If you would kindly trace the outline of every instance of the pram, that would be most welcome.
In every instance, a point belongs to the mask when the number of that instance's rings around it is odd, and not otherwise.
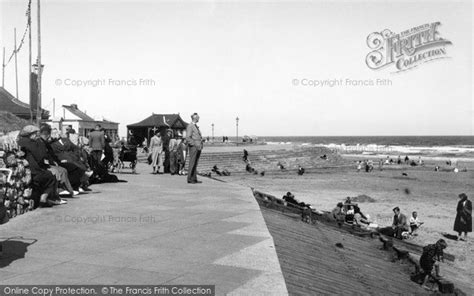
[[[128,166],[132,171],[132,173],[136,173],[137,155],[137,147],[133,145],[122,145],[119,152],[118,159],[117,167],[117,171],[119,174],[124,167],[125,169],[125,162],[129,162],[129,166]]]

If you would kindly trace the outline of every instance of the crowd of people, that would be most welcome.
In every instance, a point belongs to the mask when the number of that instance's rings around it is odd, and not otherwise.
[[[47,124],[43,124],[39,127],[32,125],[27,125],[20,131],[17,141],[17,147],[2,152],[2,160],[0,164],[0,223],[5,223],[12,217],[40,207],[49,207],[66,204],[68,197],[73,197],[91,190],[89,186],[94,183],[109,182],[118,182],[118,177],[108,174],[108,169],[114,158],[112,149],[110,145],[111,141],[98,124],[90,134],[88,138],[78,136],[72,128],[61,134],[57,129],[53,129]]]
[[[152,174],[159,174],[184,175],[186,174],[185,169],[185,164],[187,153],[187,146],[180,132],[175,134],[170,128],[163,137],[157,129],[152,138],[151,137],[148,147],[149,154],[148,158],[148,162],[152,167]]]
[[[358,204],[353,202],[349,196],[344,202],[339,202],[335,208],[330,212],[323,213],[328,221],[336,222],[341,225],[345,224],[377,232],[381,234],[399,239],[405,239],[415,235],[417,230],[425,223],[420,221],[417,211],[413,211],[409,219],[401,211],[399,207],[393,208],[393,216],[392,225],[387,227],[378,227],[378,225],[372,222],[369,216],[363,214]],[[447,242],[443,239],[439,239],[436,243],[426,245],[423,249],[422,254],[419,260],[420,272],[414,275],[413,280],[421,284],[423,288],[432,291],[437,289],[429,285],[431,279],[435,280],[441,276],[440,271],[439,262],[443,261],[443,252],[447,247]],[[472,204],[465,193],[460,193],[456,211],[456,216],[454,224],[454,230],[459,234],[453,238],[447,235],[446,237],[456,240],[466,241],[468,232],[472,232]],[[291,192],[287,192],[282,198],[288,206],[295,206],[301,208],[312,208],[309,204],[297,200]]]

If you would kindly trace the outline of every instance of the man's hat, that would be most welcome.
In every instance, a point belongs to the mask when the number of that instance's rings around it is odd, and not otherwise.
[[[31,125],[26,125],[20,132],[20,136],[25,137],[30,135],[39,131],[39,128],[37,126]]]
[[[457,196],[460,198],[467,198],[467,195],[464,193],[462,193]]]

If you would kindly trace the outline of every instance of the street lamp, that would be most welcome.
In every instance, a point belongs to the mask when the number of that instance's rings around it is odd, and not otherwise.
[[[239,141],[238,140],[238,127],[239,119],[240,118],[236,117],[236,144],[237,146]]]
[[[214,143],[214,123],[212,123],[211,127],[212,125],[212,140]]]

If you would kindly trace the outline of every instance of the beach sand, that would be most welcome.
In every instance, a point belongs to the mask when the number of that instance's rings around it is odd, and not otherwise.
[[[426,167],[392,166],[380,171],[376,166],[373,172],[369,173],[356,171],[355,166],[351,168],[346,167],[326,169],[311,169],[311,173],[299,177],[293,170],[286,173],[267,173],[264,177],[248,174],[238,174],[228,177],[222,177],[225,181],[239,184],[281,197],[288,191],[292,192],[298,200],[312,204],[316,208],[322,210],[332,210],[338,202],[342,201],[348,196],[354,197],[363,194],[372,197],[375,202],[363,202],[359,204],[363,213],[367,214],[381,226],[391,226],[393,214],[392,207],[400,206],[402,212],[409,218],[412,211],[417,211],[420,220],[426,223],[418,231],[418,235],[410,240],[416,244],[423,245],[434,243],[442,237],[441,232],[454,234],[453,227],[458,199],[458,194],[464,192],[474,201],[474,174],[469,161],[465,165],[469,167],[467,172],[456,173],[445,171],[436,173],[433,169],[435,164],[439,164],[440,160],[431,160],[424,158],[428,163]],[[446,262],[442,268],[442,272],[460,288],[469,295],[473,295],[471,281],[474,276],[473,262],[472,258],[474,254],[474,236],[471,232],[468,242],[448,240],[448,247],[447,252],[456,256],[455,262]],[[351,162],[358,157],[351,156],[347,161]],[[401,174],[406,172],[407,176]]]

